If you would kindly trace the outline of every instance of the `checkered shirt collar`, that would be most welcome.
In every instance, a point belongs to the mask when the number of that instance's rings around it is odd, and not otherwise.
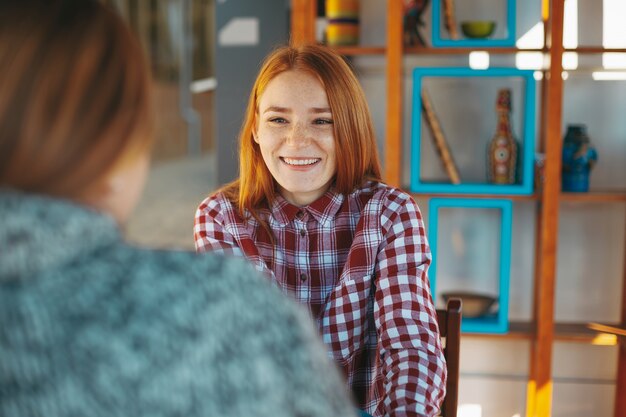
[[[342,205],[345,199],[344,195],[335,191],[334,187],[332,187],[318,199],[309,205],[304,207],[299,207],[290,203],[278,193],[270,208],[271,216],[275,223],[273,225],[280,227],[284,227],[295,219],[300,211],[305,211],[310,215],[321,225],[326,225],[334,218]]]

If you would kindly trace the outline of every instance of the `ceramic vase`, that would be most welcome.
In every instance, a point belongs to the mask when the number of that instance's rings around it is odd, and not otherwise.
[[[562,190],[566,192],[587,192],[589,189],[589,178],[590,172],[597,160],[597,152],[591,145],[586,126],[582,124],[576,125],[568,125],[566,134],[564,138],[562,158]]]

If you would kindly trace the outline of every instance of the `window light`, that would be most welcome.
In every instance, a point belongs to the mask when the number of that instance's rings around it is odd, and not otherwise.
[[[624,48],[626,45],[626,26],[623,21],[626,14],[626,2],[623,0],[604,0],[603,5],[603,46],[606,48]],[[608,69],[626,69],[626,54],[622,53],[603,53],[603,68]]]
[[[565,0],[564,17],[563,42],[564,48],[571,49],[578,47],[578,0]],[[578,68],[578,54],[574,52],[565,52],[563,55],[562,65],[564,70],[573,70]]]
[[[517,47],[521,49],[537,49],[542,48],[543,44],[544,32],[543,23],[539,22],[523,35],[519,39],[516,43]],[[516,55],[516,67],[519,69],[543,69],[544,57],[542,52],[518,52]]]
[[[482,406],[479,404],[462,404],[458,406],[458,411],[457,413],[458,417],[482,417]]]
[[[477,70],[484,69],[488,69],[490,64],[490,56],[488,52],[484,51],[474,51],[469,54],[469,64],[470,68]]]
[[[626,71],[597,71],[592,73],[592,78],[595,80],[605,81],[626,80]]]

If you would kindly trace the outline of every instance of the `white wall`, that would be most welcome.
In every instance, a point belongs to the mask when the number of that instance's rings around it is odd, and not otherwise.
[[[586,204],[563,203],[560,212],[556,308],[555,314],[558,321],[619,321],[619,313],[626,224],[624,203]],[[601,66],[600,55],[579,57],[580,71],[570,73],[565,85],[564,96],[563,133],[568,123],[585,123],[599,154],[599,161],[591,176],[591,189],[626,189],[626,82],[601,82],[591,80],[590,70]],[[509,417],[525,415],[525,398],[529,358],[529,341],[465,338],[462,343],[461,361],[460,416]],[[571,343],[556,343],[554,350],[554,416],[612,416],[617,348]],[[485,146],[494,131],[495,86],[488,86],[475,81],[461,84],[450,81],[433,84],[429,89],[454,155],[466,178],[479,179],[484,174]],[[535,225],[535,202],[514,203],[510,316],[512,320],[529,320],[532,314]],[[364,56],[352,58],[369,100],[381,151],[384,156],[385,110],[385,58]],[[412,56],[405,57],[404,99],[403,168],[404,183],[408,184],[409,174],[412,81],[411,70],[416,66],[468,66],[468,56]],[[362,45],[384,45],[386,26],[386,1],[361,0]],[[595,0],[578,0],[579,45],[602,45],[602,2]],[[518,38],[540,21],[541,1],[518,1],[517,34]],[[444,175],[427,136],[423,138],[425,159],[423,174],[438,178]],[[500,0],[481,0],[472,4],[472,12],[462,9],[461,5],[470,2],[458,2],[458,13],[475,14],[470,18],[477,18],[482,11],[498,15]],[[488,250],[472,250],[469,269],[480,275],[480,264],[489,273]],[[487,237],[495,234],[489,221],[466,218],[467,226],[473,233],[484,228]],[[513,55],[491,55],[491,66],[516,66]],[[513,119],[513,127],[519,139],[522,122],[518,113]],[[520,107],[521,93],[514,87],[514,109]],[[420,200],[419,205],[428,221],[428,200]],[[450,242],[448,247],[439,247],[440,256],[455,251]],[[423,33],[430,40],[430,14]]]

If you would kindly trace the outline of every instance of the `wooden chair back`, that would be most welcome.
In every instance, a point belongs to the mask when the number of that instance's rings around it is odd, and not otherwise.
[[[444,343],[444,354],[447,364],[447,372],[446,395],[441,410],[441,417],[457,417],[458,399],[459,367],[462,307],[462,303],[460,299],[449,299],[447,303],[446,309],[436,309],[437,316],[441,339]]]

